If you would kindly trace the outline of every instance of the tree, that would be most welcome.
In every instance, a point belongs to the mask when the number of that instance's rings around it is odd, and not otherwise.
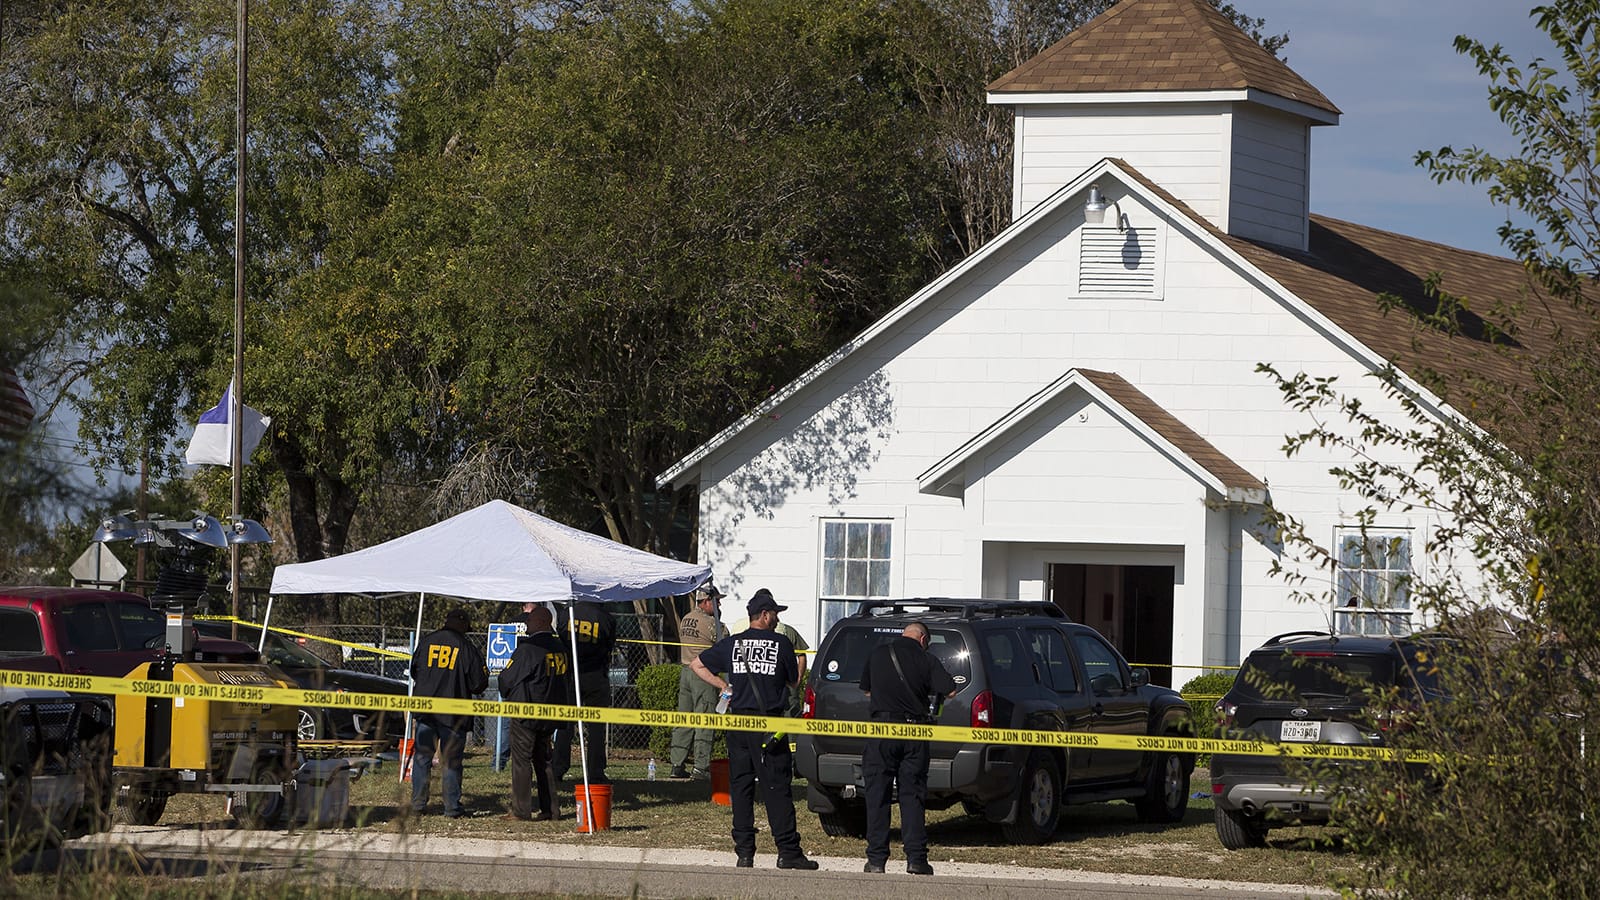
[[[1318,418],[1311,429],[1290,439],[1290,453],[1313,444],[1343,447],[1351,461],[1332,470],[1342,487],[1364,498],[1366,518],[1386,510],[1434,510],[1440,522],[1409,582],[1412,603],[1435,627],[1412,667],[1435,691],[1432,702],[1410,703],[1393,691],[1371,697],[1372,717],[1405,724],[1388,734],[1391,745],[1430,754],[1426,772],[1398,764],[1353,768],[1310,767],[1310,775],[1337,790],[1349,841],[1363,854],[1365,879],[1351,886],[1364,894],[1391,896],[1545,896],[1573,885],[1581,895],[1600,881],[1600,835],[1593,806],[1600,774],[1588,745],[1600,708],[1600,478],[1600,328],[1592,295],[1600,236],[1593,213],[1597,187],[1593,162],[1600,141],[1600,43],[1595,40],[1600,7],[1591,0],[1568,0],[1534,8],[1532,15],[1557,48],[1563,66],[1517,65],[1500,48],[1461,36],[1455,43],[1490,80],[1490,104],[1520,143],[1517,154],[1502,157],[1479,148],[1422,152],[1417,161],[1437,178],[1485,185],[1490,195],[1527,219],[1501,227],[1502,239],[1530,272],[1528,292],[1515,298],[1461,297],[1435,290],[1439,311],[1424,324],[1450,332],[1468,312],[1489,322],[1487,346],[1528,375],[1520,380],[1427,381],[1457,409],[1471,411],[1473,426],[1462,427],[1431,417],[1392,370],[1379,376],[1407,416],[1399,422],[1378,417],[1325,379],[1275,373],[1288,401]],[[1293,559],[1331,570],[1330,553],[1293,520],[1277,517]]]

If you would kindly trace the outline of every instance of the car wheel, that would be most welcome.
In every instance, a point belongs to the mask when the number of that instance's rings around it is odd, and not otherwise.
[[[324,737],[325,729],[320,715],[313,710],[302,707],[299,711],[299,720],[297,735],[299,741],[313,741]]]
[[[1010,843],[1030,845],[1044,843],[1054,835],[1061,812],[1062,783],[1059,769],[1053,757],[1041,751],[1032,751],[1023,770],[1020,800],[1015,821],[1002,825],[1005,836]]]
[[[249,791],[239,791],[229,795],[229,811],[239,827],[250,829],[273,827],[283,819],[287,805],[286,798],[283,792]],[[255,785],[284,784],[288,776],[279,759],[258,759],[253,769],[249,784]]]
[[[1265,847],[1268,829],[1263,822],[1238,811],[1227,810],[1218,805],[1215,809],[1215,826],[1221,844],[1229,850]]]
[[[1138,817],[1142,822],[1167,823],[1182,821],[1189,800],[1191,768],[1188,755],[1169,753],[1155,753],[1152,758],[1144,796],[1135,802]]]
[[[824,833],[831,837],[864,838],[867,832],[865,805],[857,803],[841,803],[836,811],[831,813],[819,813],[819,822]]]
[[[154,825],[159,821],[164,812],[167,803],[168,795],[160,792],[135,789],[130,792],[122,809],[123,818],[130,824],[144,826]]]

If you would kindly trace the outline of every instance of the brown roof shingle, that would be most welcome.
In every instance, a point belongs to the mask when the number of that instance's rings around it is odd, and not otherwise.
[[[1180,211],[1357,340],[1452,403],[1453,386],[1484,382],[1515,387],[1531,386],[1538,362],[1556,352],[1560,336],[1594,333],[1597,323],[1586,313],[1540,292],[1520,261],[1454,247],[1314,214],[1310,218],[1309,248],[1305,251],[1253,241],[1227,234],[1125,162],[1111,158],[1121,170]],[[1453,333],[1426,326],[1423,320],[1438,312],[1439,300],[1430,295],[1429,280],[1438,275],[1437,288],[1463,301],[1466,307],[1455,315],[1459,326]],[[1487,322],[1510,323],[1509,334],[1496,332]],[[1379,298],[1387,293],[1400,301],[1386,310]]]
[[[1262,47],[1204,0],[1124,0],[987,86],[994,93],[1056,93],[1186,91],[1255,89],[1336,114],[1340,112],[1322,93]]]

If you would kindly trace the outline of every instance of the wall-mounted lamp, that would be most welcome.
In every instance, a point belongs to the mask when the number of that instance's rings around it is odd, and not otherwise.
[[[1084,210],[1086,224],[1101,225],[1105,224],[1105,216],[1108,206],[1115,211],[1114,223],[1119,231],[1125,231],[1128,225],[1116,201],[1108,201],[1098,188],[1098,184],[1092,184]]]

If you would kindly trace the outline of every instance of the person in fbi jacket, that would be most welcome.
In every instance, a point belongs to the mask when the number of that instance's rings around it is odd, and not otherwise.
[[[578,703],[585,707],[607,707],[611,706],[610,664],[616,640],[617,626],[614,618],[601,602],[585,600],[573,604],[570,626],[575,635],[576,649],[574,663],[578,671]],[[598,784],[609,784],[606,773],[607,759],[605,741],[606,724],[599,722],[587,722],[582,725],[588,781]],[[555,732],[554,771],[558,779],[567,777],[572,761],[572,747],[576,741],[572,723],[566,722]],[[574,641],[574,634],[562,633],[563,641]]]
[[[865,873],[884,873],[889,851],[890,801],[896,781],[898,785],[902,837],[909,875],[930,875],[934,872],[928,861],[925,807],[929,766],[929,745],[928,741],[868,738],[863,751],[861,769],[866,788],[867,837]],[[873,721],[932,724],[939,704],[957,692],[956,684],[937,658],[927,651],[931,634],[923,623],[913,622],[904,627],[900,636],[875,647],[859,680],[859,688],[868,695],[870,716]]]
[[[696,676],[721,691],[731,688],[730,712],[738,715],[783,716],[787,704],[789,687],[799,680],[794,644],[774,630],[784,606],[777,604],[770,591],[762,587],[748,602],[749,629],[722,639],[696,657],[691,665]],[[778,851],[777,868],[815,870],[819,864],[805,855],[801,847],[792,792],[793,759],[787,736],[763,732],[728,730],[726,734],[729,756],[732,834],[738,867],[753,867],[755,850],[754,798],[759,781],[770,830]],[[717,672],[730,673],[726,681]]]
[[[570,673],[568,650],[554,631],[552,614],[544,606],[534,606],[525,616],[527,632],[519,641],[507,667],[499,675],[503,699],[521,703],[568,704]],[[511,819],[549,821],[559,817],[552,763],[554,721],[518,717],[510,719]],[[537,784],[537,815],[533,811],[533,788]]]
[[[447,614],[442,628],[428,634],[419,643],[412,659],[410,670],[417,696],[465,699],[481,694],[488,687],[488,673],[483,655],[469,638],[470,616],[464,608],[457,607]],[[412,770],[412,811],[423,813],[427,804],[431,771],[436,750],[444,767],[441,788],[445,817],[458,818],[464,815],[461,803],[463,759],[466,742],[472,728],[472,716],[466,715],[419,713],[417,717]]]

